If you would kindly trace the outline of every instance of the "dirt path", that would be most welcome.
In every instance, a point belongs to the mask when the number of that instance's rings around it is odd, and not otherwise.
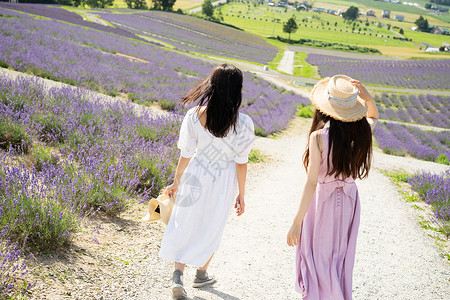
[[[277,67],[278,70],[292,75],[294,71],[294,62],[295,52],[291,51],[284,51],[284,54]]]

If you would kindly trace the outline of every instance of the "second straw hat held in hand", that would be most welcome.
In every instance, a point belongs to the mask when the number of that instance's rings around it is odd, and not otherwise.
[[[324,114],[341,121],[346,122],[353,122],[362,119],[366,114],[367,108],[364,100],[359,97],[359,89],[351,83],[352,78],[345,75],[336,75],[331,78],[327,77],[318,82],[313,89],[311,95],[311,100],[315,107]]]

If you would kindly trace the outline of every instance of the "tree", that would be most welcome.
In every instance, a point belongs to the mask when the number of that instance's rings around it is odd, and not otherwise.
[[[155,9],[167,11],[172,11],[173,9],[174,3],[175,5],[176,0],[152,0],[153,4]]]
[[[432,7],[431,3],[427,3],[426,5],[425,3],[425,9],[431,9],[431,5]]]
[[[425,32],[429,32],[429,24],[427,19],[423,18],[423,16],[420,16],[419,19],[416,20],[415,23],[420,31]]]
[[[350,7],[350,8],[345,11],[342,15],[343,18],[348,21],[354,21],[358,18],[359,14],[359,9],[357,7],[353,6]]]
[[[108,6],[112,6],[114,2],[114,0],[83,0],[85,1],[81,1],[86,4],[92,8],[105,8]]]
[[[401,28],[399,32],[399,33],[403,35],[404,34],[404,30]]]
[[[147,4],[145,0],[125,0],[125,4],[126,3],[128,8],[135,9],[146,9],[148,8]]]
[[[289,35],[289,39],[290,41],[290,37],[291,33],[294,33],[298,28],[298,26],[296,22],[294,17],[290,17],[287,22],[283,25],[283,32],[288,33]]]
[[[207,17],[212,18],[214,14],[214,8],[212,4],[211,0],[205,0],[203,4],[202,5],[202,13],[207,16]]]

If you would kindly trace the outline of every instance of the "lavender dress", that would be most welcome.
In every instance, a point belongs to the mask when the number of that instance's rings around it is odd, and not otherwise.
[[[327,175],[327,161],[329,136],[327,128],[322,130],[323,147],[317,188],[303,222],[300,243],[297,248],[296,261],[296,291],[302,294],[305,300],[352,300],[352,274],[355,257],[356,242],[360,218],[360,202],[357,188],[353,178],[339,179]]]

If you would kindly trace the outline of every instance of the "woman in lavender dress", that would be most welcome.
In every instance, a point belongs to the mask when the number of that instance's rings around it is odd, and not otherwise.
[[[352,300],[352,275],[355,257],[356,241],[360,217],[360,203],[358,191],[354,180],[358,178],[362,179],[368,175],[371,163],[372,139],[372,130],[378,118],[378,111],[371,96],[360,82],[343,75],[337,75],[330,78],[325,78],[316,85],[311,94],[311,99],[316,109],[303,162],[307,172],[307,178],[297,213],[287,236],[287,243],[291,246],[297,245],[296,266],[296,290],[302,294],[304,300]]]

